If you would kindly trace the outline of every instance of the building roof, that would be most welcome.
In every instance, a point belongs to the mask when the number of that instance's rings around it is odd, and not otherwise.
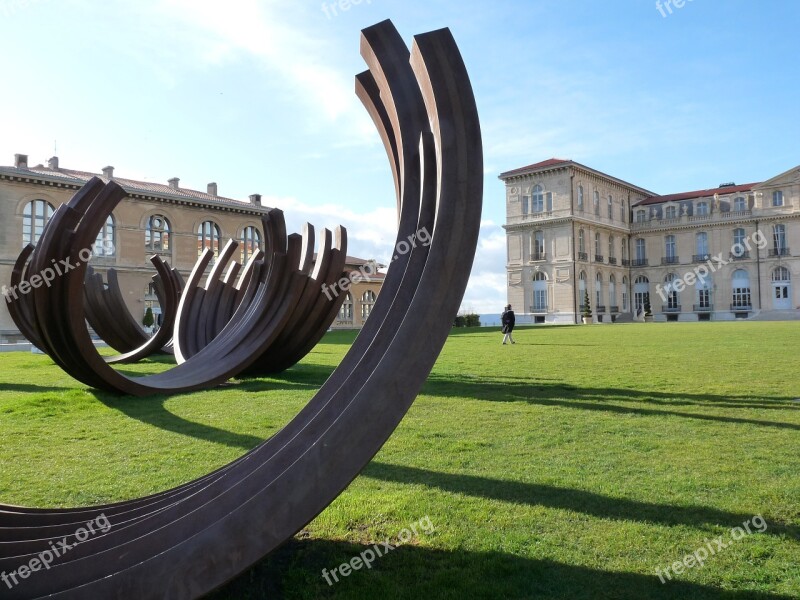
[[[546,168],[569,164],[574,162],[568,159],[551,158],[546,160],[523,167],[502,173],[499,176],[500,179],[535,171]]]
[[[196,190],[181,187],[175,188],[168,185],[116,177],[110,179],[102,174],[63,168],[51,168],[40,164],[36,166],[27,167],[5,166],[0,167],[0,173],[22,177],[40,177],[50,181],[62,181],[68,184],[82,185],[94,177],[98,177],[105,182],[114,181],[126,190],[130,194],[153,196],[168,199],[177,199],[188,200],[217,207],[228,207],[254,211],[261,213],[269,210],[269,208],[256,205],[248,201],[243,201],[210,194]]]
[[[587,172],[596,174],[615,182],[623,186],[634,189],[643,194],[654,196],[653,192],[640,187],[587,166],[570,159],[551,158],[546,160],[499,174],[499,179],[504,180],[512,177],[530,174],[540,171],[555,168],[572,166],[583,170]]]
[[[656,195],[646,198],[633,206],[641,206],[664,203],[674,201],[688,200],[692,199],[712,197],[716,194],[724,195],[750,191],[761,183],[758,182],[740,185],[728,185],[710,189],[693,191],[660,196]]]

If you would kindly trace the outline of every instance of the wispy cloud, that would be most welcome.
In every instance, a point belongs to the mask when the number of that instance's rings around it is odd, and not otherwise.
[[[185,36],[188,27],[199,34],[195,41],[201,47],[193,54],[210,65],[219,66],[241,58],[254,59],[282,83],[287,93],[306,108],[309,124],[320,118],[325,124],[336,123],[344,133],[342,144],[377,144],[373,126],[353,93],[353,74],[336,68],[333,64],[335,53],[330,45],[333,41],[313,36],[314,29],[292,5],[274,0],[233,0],[223,3],[206,0],[160,0],[157,9],[164,17],[177,23]],[[294,20],[305,21],[302,27],[294,24]]]

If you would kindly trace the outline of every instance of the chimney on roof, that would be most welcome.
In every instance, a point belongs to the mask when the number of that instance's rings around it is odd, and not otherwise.
[[[48,168],[52,170],[58,171],[59,169],[59,160],[57,156],[54,156],[49,159],[48,160]]]
[[[102,169],[103,176],[109,180],[113,179],[114,175],[114,167],[112,166],[107,166]]]
[[[24,154],[15,154],[15,168],[21,168],[28,169],[28,155]]]
[[[169,187],[174,190],[178,190],[179,189],[179,185],[180,179],[176,177],[177,178],[172,178],[168,180]]]
[[[211,196],[216,197],[218,196],[218,186],[216,182],[212,182],[207,185],[207,194]]]
[[[262,198],[261,194],[253,194],[249,196],[250,202],[252,204],[255,206],[261,207],[261,198]]]

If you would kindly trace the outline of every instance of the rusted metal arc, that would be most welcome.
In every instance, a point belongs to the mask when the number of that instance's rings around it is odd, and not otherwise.
[[[400,169],[399,201],[401,208],[398,242],[426,227],[432,233],[429,247],[417,246],[391,266],[373,313],[345,359],[306,407],[278,434],[211,478],[202,478],[192,494],[185,485],[150,502],[173,498],[175,502],[121,523],[112,517],[112,531],[76,547],[70,558],[11,591],[13,599],[50,595],[53,599],[99,597],[136,598],[197,598],[229,580],[289,538],[329,504],[363,468],[391,434],[418,393],[444,343],[465,288],[477,244],[482,196],[482,154],[478,116],[466,70],[450,33],[447,29],[416,37],[410,67],[407,49],[390,22],[384,22],[364,31],[364,53],[380,93],[366,96],[378,124],[393,123],[382,138],[397,140],[396,151],[386,148]]]
[[[27,263],[34,249],[32,245],[28,244],[18,257],[12,270],[11,281],[11,289],[17,291],[17,297],[10,296],[6,298],[7,308],[11,317],[17,328],[28,341],[38,348],[43,346],[35,319],[32,313],[32,305],[26,300],[25,295],[20,296],[19,286],[24,281],[28,281],[25,276]]]
[[[152,256],[151,262],[157,271],[157,275],[153,278],[159,290],[159,300],[162,311],[162,322],[158,331],[140,346],[120,355],[105,358],[106,364],[127,364],[134,363],[159,352],[164,352],[164,348],[170,343],[177,314],[178,305],[181,292],[181,279],[177,270],[171,268],[158,256]]]

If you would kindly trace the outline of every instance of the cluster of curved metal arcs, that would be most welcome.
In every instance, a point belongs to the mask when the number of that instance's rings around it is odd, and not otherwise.
[[[34,509],[0,506],[0,571],[12,572],[61,539],[74,544],[76,530],[102,515],[108,519],[109,529],[76,545],[56,562],[2,593],[4,598],[197,598],[227,582],[290,538],[334,500],[369,462],[393,432],[419,392],[443,346],[467,284],[478,239],[483,183],[481,132],[473,92],[459,51],[448,29],[416,36],[411,53],[389,20],[363,30],[361,50],[370,70],[357,76],[357,93],[375,122],[387,151],[397,190],[399,214],[398,241],[424,228],[432,232],[430,245],[419,245],[393,262],[371,315],[340,365],[299,414],[278,433],[236,461],[204,477],[164,493],[112,505],[59,510]],[[196,357],[208,356],[201,364],[223,377],[233,344],[256,358],[247,367],[260,370],[289,341],[279,332],[316,330],[297,315],[295,305],[314,315],[317,293],[307,292],[307,281],[294,266],[307,260],[310,245],[296,237],[284,244],[280,214],[272,213],[266,224],[268,261],[256,262],[247,286],[231,287],[228,279],[195,295],[197,266],[180,301],[187,306],[187,328],[176,324],[175,353],[187,360],[168,373],[145,378],[148,383],[125,383],[90,347],[81,304],[83,275],[68,277],[49,293],[35,294],[35,322],[49,324],[37,332],[56,360],[89,384],[115,389],[129,386],[137,393],[151,386],[180,386],[196,375],[191,366]],[[64,253],[91,243],[105,212],[91,209],[96,203],[112,207],[121,192],[113,186],[93,182],[58,216],[59,232],[49,228],[39,246]],[[213,337],[218,321],[201,333],[190,330],[195,316],[201,321],[218,310],[230,312],[238,293],[244,294],[229,322]],[[340,255],[331,249],[329,261],[314,269],[317,276],[339,270]],[[155,262],[167,295],[175,290],[166,268]],[[283,355],[288,362],[306,349],[298,343]],[[270,314],[255,318],[249,307],[269,305]],[[33,255],[32,269],[43,267],[46,255]]]
[[[183,392],[218,384],[244,371],[255,374],[278,372],[292,366],[314,347],[334,319],[344,298],[329,298],[322,292],[342,277],[346,258],[346,231],[339,226],[335,236],[326,228],[321,235],[322,246],[314,259],[314,228],[306,223],[303,235],[287,235],[282,211],[273,208],[262,219],[265,235],[265,249],[254,253],[245,267],[230,261],[238,245],[233,239],[225,246],[203,283],[204,275],[215,255],[205,248],[185,285],[179,273],[156,256],[150,259],[157,272],[153,282],[165,316],[160,330],[149,339],[127,311],[114,269],[109,269],[106,285],[101,275],[93,272],[77,249],[90,248],[100,226],[126,193],[118,184],[93,178],[66,204],[57,209],[47,224],[37,247],[26,246],[13,269],[11,286],[28,286],[31,291],[12,300],[8,309],[23,334],[75,378],[95,387],[135,395]],[[173,351],[178,365],[162,374],[131,379],[111,368],[110,364],[134,362],[160,351]],[[104,358],[95,350],[84,320],[120,355]],[[65,265],[63,274],[52,278],[47,286],[32,287],[31,279],[58,264]]]

